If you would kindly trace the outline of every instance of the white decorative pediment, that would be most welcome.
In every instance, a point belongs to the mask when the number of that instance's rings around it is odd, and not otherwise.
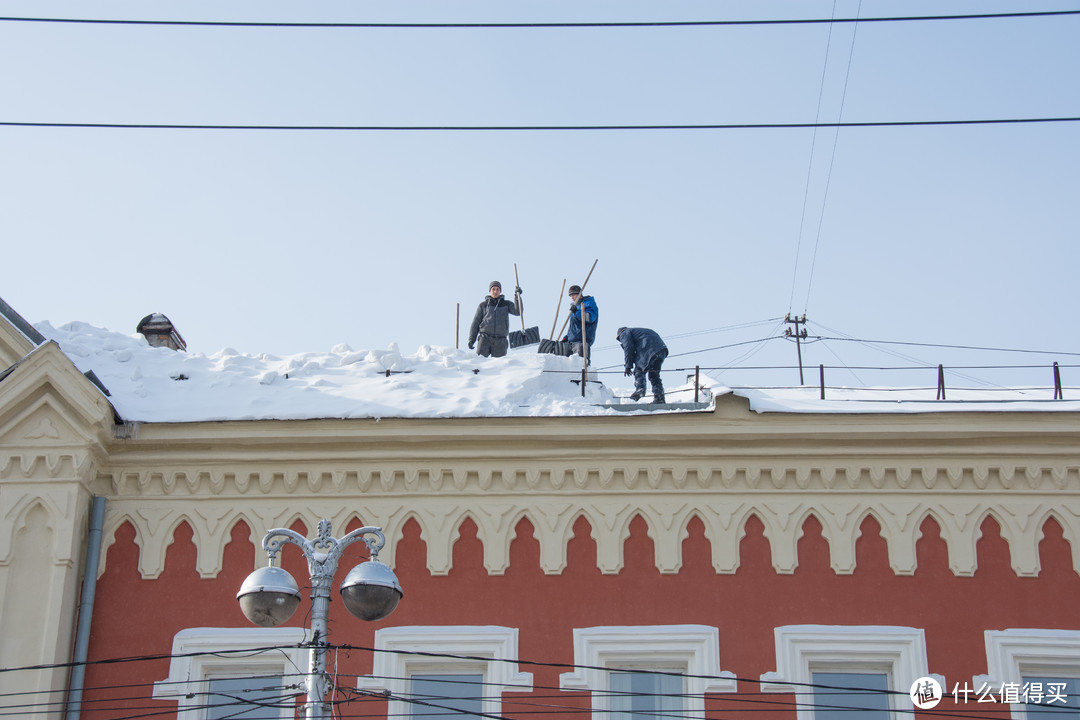
[[[100,389],[80,372],[52,341],[40,346],[24,358],[1,381],[3,403],[0,407],[0,444],[10,449],[12,454],[26,454],[36,448],[98,442],[111,435],[115,419],[113,408]]]

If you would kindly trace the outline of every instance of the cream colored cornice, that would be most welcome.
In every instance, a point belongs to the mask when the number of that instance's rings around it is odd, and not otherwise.
[[[449,572],[458,528],[467,517],[476,523],[489,573],[505,572],[518,521],[527,517],[535,529],[545,573],[562,572],[574,521],[584,516],[591,525],[601,571],[616,574],[623,565],[623,545],[635,515],[646,520],[661,573],[678,572],[688,524],[698,517],[711,544],[716,572],[735,572],[746,521],[754,515],[763,522],[777,573],[794,572],[803,524],[811,515],[820,520],[836,573],[852,573],[861,523],[870,515],[880,524],[894,573],[913,574],[921,522],[933,516],[947,545],[954,574],[972,575],[983,519],[993,516],[1010,545],[1015,572],[1027,576],[1039,573],[1038,546],[1046,520],[1055,518],[1072,544],[1074,563],[1080,569],[1080,415],[1073,413],[943,413],[928,415],[822,415],[750,413],[743,398],[721,397],[716,412],[612,417],[284,421],[141,425],[126,428],[110,446],[98,477],[98,491],[111,495],[109,530],[131,521],[142,549],[141,570],[148,577],[159,573],[175,526],[187,521],[195,530],[201,574],[216,575],[231,528],[243,519],[257,547],[266,529],[327,516],[340,528],[353,519],[385,527],[390,544],[381,557],[390,562],[406,521],[416,520],[427,545],[429,570],[437,575]]]

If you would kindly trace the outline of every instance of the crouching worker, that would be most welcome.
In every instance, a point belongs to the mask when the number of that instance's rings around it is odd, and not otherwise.
[[[520,316],[522,310],[521,287],[515,288],[515,298],[513,302],[502,297],[502,287],[500,281],[492,281],[489,286],[489,296],[484,299],[478,307],[470,328],[468,346],[470,350],[475,348],[478,355],[486,357],[502,357],[506,355],[509,347],[509,315]],[[478,341],[480,347],[476,347]]]
[[[635,389],[630,398],[636,402],[645,395],[646,376],[651,384],[654,403],[665,403],[666,401],[660,374],[662,364],[668,355],[668,349],[663,341],[655,331],[645,328],[633,328],[621,327],[617,333],[617,338],[624,351],[624,374],[628,376],[633,372]]]

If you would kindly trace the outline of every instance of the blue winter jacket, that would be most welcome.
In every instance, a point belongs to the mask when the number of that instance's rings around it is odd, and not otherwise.
[[[649,368],[657,357],[662,361],[668,354],[668,348],[661,338],[655,331],[645,328],[627,328],[619,337],[619,341],[624,351],[624,369],[633,369],[635,365],[642,370]]]
[[[585,314],[585,331],[586,341],[590,346],[594,344],[598,319],[598,309],[595,300],[592,296],[581,296],[575,310],[571,312],[568,331],[565,339],[569,342],[581,343],[581,327],[582,323],[581,316],[583,310]]]

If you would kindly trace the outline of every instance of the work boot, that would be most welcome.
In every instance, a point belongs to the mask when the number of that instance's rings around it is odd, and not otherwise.
[[[654,393],[653,398],[653,402],[659,404],[665,404],[666,402],[665,396],[663,392]]]
[[[645,394],[645,390],[643,389],[637,389],[630,395],[630,399],[636,402],[642,398]]]

